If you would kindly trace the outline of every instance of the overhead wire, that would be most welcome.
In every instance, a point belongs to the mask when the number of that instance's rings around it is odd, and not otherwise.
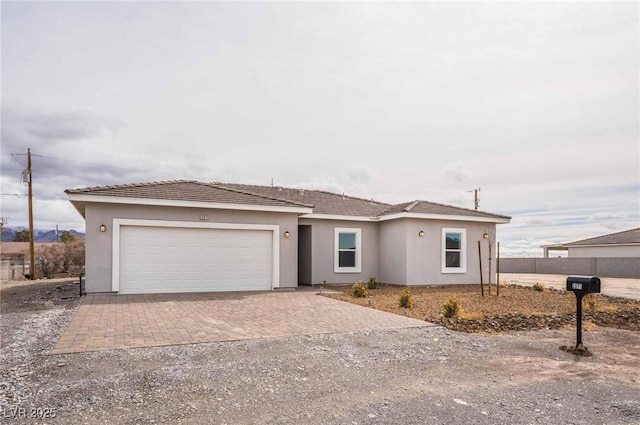
[[[37,155],[32,153],[32,157],[36,157],[54,160],[60,161],[67,162],[90,165],[96,167],[109,168],[123,170],[143,172],[148,172],[149,170],[136,169],[134,168],[117,166],[104,164],[93,162],[76,160],[67,158],[62,158],[45,155]],[[19,152],[17,153],[9,153],[8,155],[16,162],[23,167],[27,168],[27,165],[21,163],[17,158],[18,156],[27,155]],[[12,169],[16,171],[20,171],[21,170]],[[33,169],[32,169],[32,171],[38,171]],[[43,173],[42,171],[39,172]]]

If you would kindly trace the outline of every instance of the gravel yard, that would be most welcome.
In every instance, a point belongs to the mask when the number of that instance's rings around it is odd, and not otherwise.
[[[640,336],[638,332],[593,326],[584,333],[584,342],[595,355],[586,359],[559,350],[558,346],[576,341],[572,330],[545,330],[488,335],[460,333],[440,327],[414,328],[288,337],[60,355],[48,355],[81,301],[75,297],[77,284],[57,282],[34,282],[2,287],[0,390],[0,418],[2,423],[75,424],[115,423],[122,424],[236,424],[240,423],[271,424],[470,424],[640,424]]]
[[[328,297],[409,317],[441,324],[452,330],[472,332],[485,332],[489,333],[538,329],[558,329],[575,327],[576,319],[576,299],[572,292],[546,288],[541,292],[527,286],[509,285],[500,287],[500,295],[496,297],[496,288],[493,284],[490,292],[485,284],[485,296],[480,295],[480,285],[456,285],[411,287],[413,302],[413,308],[401,308],[398,303],[399,295],[406,287],[390,285],[381,285],[375,289],[369,289],[367,297],[357,298],[352,295],[351,286],[329,286],[333,293],[323,294]],[[608,296],[600,294],[592,294],[593,307],[583,300],[583,319],[586,327],[594,325],[605,326],[640,332],[640,301],[632,299]],[[456,297],[459,301],[462,310],[458,318],[449,319],[443,318],[443,306],[451,297]]]

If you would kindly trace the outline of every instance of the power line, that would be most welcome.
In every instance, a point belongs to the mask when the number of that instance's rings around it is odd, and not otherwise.
[[[21,163],[16,157],[16,156],[21,155],[25,155],[23,154],[19,154],[9,153],[10,157],[17,163],[23,167],[23,168],[27,166],[26,165]]]
[[[131,169],[133,168],[115,166],[96,163],[94,162],[89,162],[83,161],[73,160],[66,158],[60,158],[48,156],[40,156],[43,158],[57,160],[67,162],[71,162],[83,164],[96,166],[106,168],[120,169],[124,170],[135,171],[147,172],[149,170]]]
[[[123,170],[144,172],[148,172],[150,170],[135,169],[127,167],[123,167],[103,164],[94,162],[83,161],[66,158],[62,158],[45,155],[40,155],[32,154],[32,157],[36,157],[54,160],[66,162],[71,162],[81,164],[91,165],[97,167],[117,169]],[[18,153],[9,153],[12,159],[20,165],[25,168],[28,166],[22,163],[15,157],[20,156],[25,156],[28,154]],[[32,170],[33,171],[37,171],[39,170]],[[39,171],[43,173],[45,172]]]

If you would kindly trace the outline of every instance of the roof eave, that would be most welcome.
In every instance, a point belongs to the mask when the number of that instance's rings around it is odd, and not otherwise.
[[[476,216],[454,215],[435,214],[411,213],[403,212],[405,213],[398,213],[380,216],[377,221],[387,221],[397,219],[408,218],[425,219],[436,220],[459,221],[483,222],[490,223],[503,224],[510,223],[511,217],[490,217]]]
[[[614,247],[623,246],[640,246],[640,242],[628,242],[626,243],[612,243],[590,244],[578,244],[572,243],[564,244],[565,246],[574,248],[585,247],[609,247],[616,246]]]
[[[201,201],[172,200],[149,198],[125,197],[84,194],[68,193],[69,201],[80,211],[76,204],[81,205],[84,211],[84,203],[99,203],[118,204],[139,205],[158,206],[219,209],[270,212],[277,212],[301,214],[311,213],[313,209],[309,207],[293,206],[281,206],[265,205],[228,203]]]
[[[307,214],[301,215],[300,214],[299,219],[314,219],[342,221],[377,221],[379,218],[372,216],[358,216],[335,214],[311,213]]]

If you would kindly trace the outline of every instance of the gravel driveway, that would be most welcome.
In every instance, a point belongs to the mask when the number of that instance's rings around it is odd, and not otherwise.
[[[640,424],[640,333],[598,327],[584,333],[584,342],[595,355],[586,359],[559,350],[558,345],[574,343],[573,331],[537,331],[493,336],[452,332],[440,327],[411,328],[286,337],[59,355],[48,355],[79,304],[78,298],[63,299],[74,293],[75,285],[53,282],[3,288],[2,297],[0,387],[0,416],[2,423],[104,424],[244,424],[506,424]]]

